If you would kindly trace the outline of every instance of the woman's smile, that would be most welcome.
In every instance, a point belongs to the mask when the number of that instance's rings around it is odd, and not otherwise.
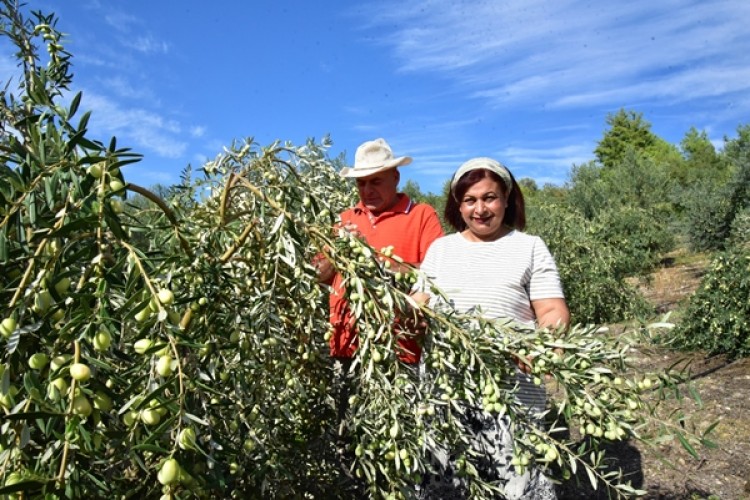
[[[503,221],[507,204],[507,200],[500,184],[490,178],[486,177],[471,186],[466,192],[461,200],[459,209],[469,232],[464,233],[467,237],[481,241],[491,241],[499,238],[505,234],[505,229],[503,225]]]

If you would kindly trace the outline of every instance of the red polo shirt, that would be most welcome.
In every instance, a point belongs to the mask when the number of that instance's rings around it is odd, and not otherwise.
[[[406,194],[398,193],[398,203],[392,209],[375,216],[360,202],[354,208],[347,210],[341,214],[342,225],[355,224],[363,237],[369,245],[376,249],[393,245],[393,254],[402,258],[404,262],[414,265],[421,264],[430,245],[443,234],[439,219],[434,209],[430,205],[413,203]],[[330,320],[333,327],[333,334],[330,341],[331,355],[335,357],[351,358],[357,347],[357,335],[354,329],[354,321],[350,314],[347,302],[343,296],[342,277],[336,273],[332,284],[333,290],[330,296]],[[399,358],[406,363],[417,363],[421,355],[421,347],[416,340],[403,338],[398,341],[403,351],[399,353]]]

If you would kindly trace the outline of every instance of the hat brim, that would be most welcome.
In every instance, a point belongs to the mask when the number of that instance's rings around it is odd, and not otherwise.
[[[392,160],[381,165],[368,167],[359,167],[355,166],[354,168],[345,167],[341,169],[340,174],[342,177],[349,178],[357,178],[370,176],[386,170],[402,166],[406,166],[412,162],[412,158],[407,156],[408,157],[400,157]]]

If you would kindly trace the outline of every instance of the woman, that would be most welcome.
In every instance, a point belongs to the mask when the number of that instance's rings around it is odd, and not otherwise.
[[[434,241],[426,255],[420,269],[443,293],[454,309],[464,312],[475,309],[488,318],[509,318],[528,327],[562,329],[568,325],[570,317],[554,260],[541,238],[520,232],[525,228],[525,210],[523,197],[519,187],[509,170],[492,158],[474,158],[461,165],[452,178],[450,194],[445,209],[446,220],[457,232]],[[490,456],[490,465],[483,475],[502,484],[509,499],[555,499],[553,484],[536,469],[527,470],[524,475],[518,475],[510,463],[512,440],[505,423],[475,409],[469,409],[467,416],[476,432],[473,446]],[[535,386],[530,376],[519,368],[516,373],[519,389],[517,397],[532,412],[541,412],[545,408],[546,396],[543,386]],[[445,480],[445,475],[425,487],[429,498],[448,494],[447,489],[460,487],[460,480]],[[440,298],[419,293],[416,300],[439,302]]]

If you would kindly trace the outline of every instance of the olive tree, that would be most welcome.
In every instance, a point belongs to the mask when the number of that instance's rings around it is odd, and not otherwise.
[[[4,135],[0,145],[0,320],[3,348],[0,370],[0,494],[78,498],[134,496],[267,498],[305,495],[311,497],[416,497],[424,474],[440,473],[435,456],[451,453],[471,495],[480,498],[501,495],[500,487],[477,473],[481,456],[469,445],[471,432],[463,417],[468,405],[510,419],[513,432],[513,465],[520,471],[534,464],[564,475],[585,469],[590,479],[626,496],[635,493],[622,477],[603,470],[605,441],[633,438],[649,442],[651,429],[677,434],[686,446],[701,436],[658,414],[650,390],[664,396],[679,380],[679,373],[637,374],[628,370],[628,338],[602,336],[595,327],[575,326],[568,333],[528,330],[475,316],[417,306],[409,296],[417,271],[395,271],[399,257],[389,248],[376,249],[336,228],[336,213],[353,203],[354,190],[343,182],[323,143],[257,145],[252,139],[237,141],[161,197],[127,181],[126,169],[140,157],[112,140],[98,142],[87,128],[89,112],[77,117],[82,97],[71,90],[70,58],[54,16],[33,12],[28,20],[11,0],[2,0],[0,33],[16,45],[21,74],[17,81],[6,81],[0,105]],[[328,335],[327,288],[319,286],[312,258],[322,252],[342,276],[359,334],[359,348],[352,364],[354,387],[341,441],[332,388],[334,376],[325,341]],[[550,408],[551,429],[540,428],[516,401],[511,383],[516,361],[532,366],[538,384],[548,374],[562,387]],[[423,376],[398,361],[395,347],[407,312],[419,314],[426,327]],[[48,50],[43,63],[36,44]]]

